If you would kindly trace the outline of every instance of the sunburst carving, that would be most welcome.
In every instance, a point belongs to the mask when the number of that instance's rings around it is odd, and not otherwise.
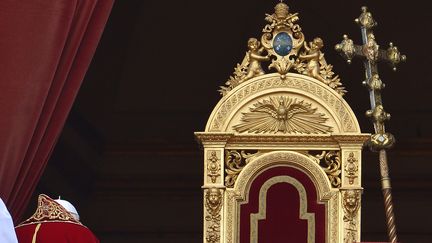
[[[278,97],[271,97],[258,102],[251,107],[249,112],[242,113],[241,123],[233,127],[235,131],[242,133],[244,132],[255,133],[276,133],[280,132],[285,133],[316,134],[328,133],[332,131],[332,127],[324,124],[327,120],[324,114],[316,112],[317,108],[312,108],[311,104],[284,96]]]

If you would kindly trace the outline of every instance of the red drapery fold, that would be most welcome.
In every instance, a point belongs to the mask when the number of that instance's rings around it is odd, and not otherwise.
[[[112,7],[114,0],[6,0],[0,2],[0,118],[0,196],[6,203],[15,221],[19,220],[33,192],[51,154],[90,63]]]

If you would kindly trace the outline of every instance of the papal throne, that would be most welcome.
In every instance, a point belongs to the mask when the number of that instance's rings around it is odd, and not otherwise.
[[[360,242],[361,176],[361,152],[363,143],[370,135],[361,133],[357,120],[352,110],[343,98],[345,90],[338,76],[333,73],[331,64],[327,64],[320,49],[324,44],[320,38],[306,39],[298,23],[298,14],[289,12],[287,4],[280,3],[275,6],[275,12],[265,18],[267,22],[260,39],[251,38],[247,42],[248,50],[243,61],[237,65],[234,73],[220,91],[223,96],[210,115],[204,132],[196,132],[196,137],[204,147],[204,168],[203,203],[204,208],[203,243],[321,243]]]

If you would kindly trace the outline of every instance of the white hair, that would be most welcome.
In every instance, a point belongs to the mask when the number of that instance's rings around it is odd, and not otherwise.
[[[78,213],[75,207],[69,202],[65,200],[59,199],[55,199],[57,200],[53,200],[59,204],[69,212],[75,219],[79,221],[80,218]]]

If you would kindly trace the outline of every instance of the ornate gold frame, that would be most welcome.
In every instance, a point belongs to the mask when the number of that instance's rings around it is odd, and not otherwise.
[[[247,186],[260,170],[275,165],[291,166],[301,170],[308,174],[317,187],[320,201],[326,205],[327,213],[327,241],[332,243],[347,242],[351,240],[360,241],[360,196],[354,198],[354,203],[346,192],[353,192],[356,196],[362,190],[361,183],[361,150],[364,142],[370,135],[361,133],[357,120],[351,109],[342,97],[329,87],[310,77],[289,72],[283,80],[278,74],[267,74],[252,79],[238,86],[230,93],[222,98],[212,113],[206,127],[206,131],[195,133],[204,148],[204,195],[212,188],[221,189],[221,209],[218,213],[220,220],[218,237],[208,237],[209,233],[214,232],[210,221],[204,221],[204,237],[203,242],[212,243],[220,242],[229,243],[236,243],[238,238],[237,223],[237,208],[240,202],[244,199]],[[238,133],[232,127],[240,122],[241,114],[252,103],[272,95],[284,95],[295,96],[299,99],[315,104],[319,111],[328,115],[327,124],[332,127],[334,132],[325,134],[290,134],[278,133],[274,134]],[[231,149],[243,150],[260,150],[259,155],[251,159],[238,176],[233,188],[226,187],[224,178],[226,177],[226,151]],[[324,170],[309,153],[315,151],[340,151],[340,173],[341,185],[337,189],[333,186]],[[204,218],[208,218],[210,214],[209,208],[204,202]]]
[[[323,54],[320,50],[323,45],[323,40],[317,37],[308,43],[297,22],[299,14],[290,12],[286,3],[278,3],[275,8],[275,13],[266,17],[268,24],[264,27],[261,39],[250,38],[248,42],[248,50],[242,63],[237,65],[234,73],[220,91],[223,96],[210,115],[204,132],[196,132],[195,135],[204,148],[204,179],[203,183],[204,197],[204,208],[203,243],[237,243],[239,238],[238,233],[238,207],[245,199],[248,185],[261,172],[273,166],[288,166],[297,168],[307,174],[316,186],[319,202],[325,204],[327,213],[326,222],[326,243],[348,243],[360,241],[361,179],[361,151],[364,143],[371,135],[362,133],[354,113],[343,97],[346,91],[337,75],[333,73],[332,66],[325,61]],[[276,49],[280,43],[275,41],[281,32],[291,41],[292,46],[284,52]],[[268,68],[276,73],[266,73],[260,64],[265,62],[271,62]],[[238,157],[232,159],[232,154]]]
[[[319,201],[325,204],[327,208],[331,208],[333,204],[337,204],[337,190],[332,190],[330,183],[326,175],[323,171],[312,159],[305,155],[297,152],[287,151],[276,151],[272,152],[269,152],[256,158],[253,163],[241,172],[232,193],[237,196],[231,197],[228,196],[226,203],[227,225],[232,225],[232,227],[226,227],[226,242],[237,242],[231,238],[238,239],[238,224],[237,220],[239,217],[239,206],[246,201],[246,196],[251,182],[262,172],[269,168],[276,166],[287,166],[299,169],[308,175],[316,185],[319,199]],[[337,227],[337,214],[327,215],[331,222],[329,225],[330,231],[334,231]],[[257,239],[253,239],[251,235],[251,242],[257,241]],[[229,195],[231,189],[227,189],[227,194]],[[229,215],[237,215],[237,217],[229,217]],[[234,232],[230,232],[230,228],[232,228]],[[332,233],[327,237],[331,237]],[[231,219],[233,222],[229,222]]]

